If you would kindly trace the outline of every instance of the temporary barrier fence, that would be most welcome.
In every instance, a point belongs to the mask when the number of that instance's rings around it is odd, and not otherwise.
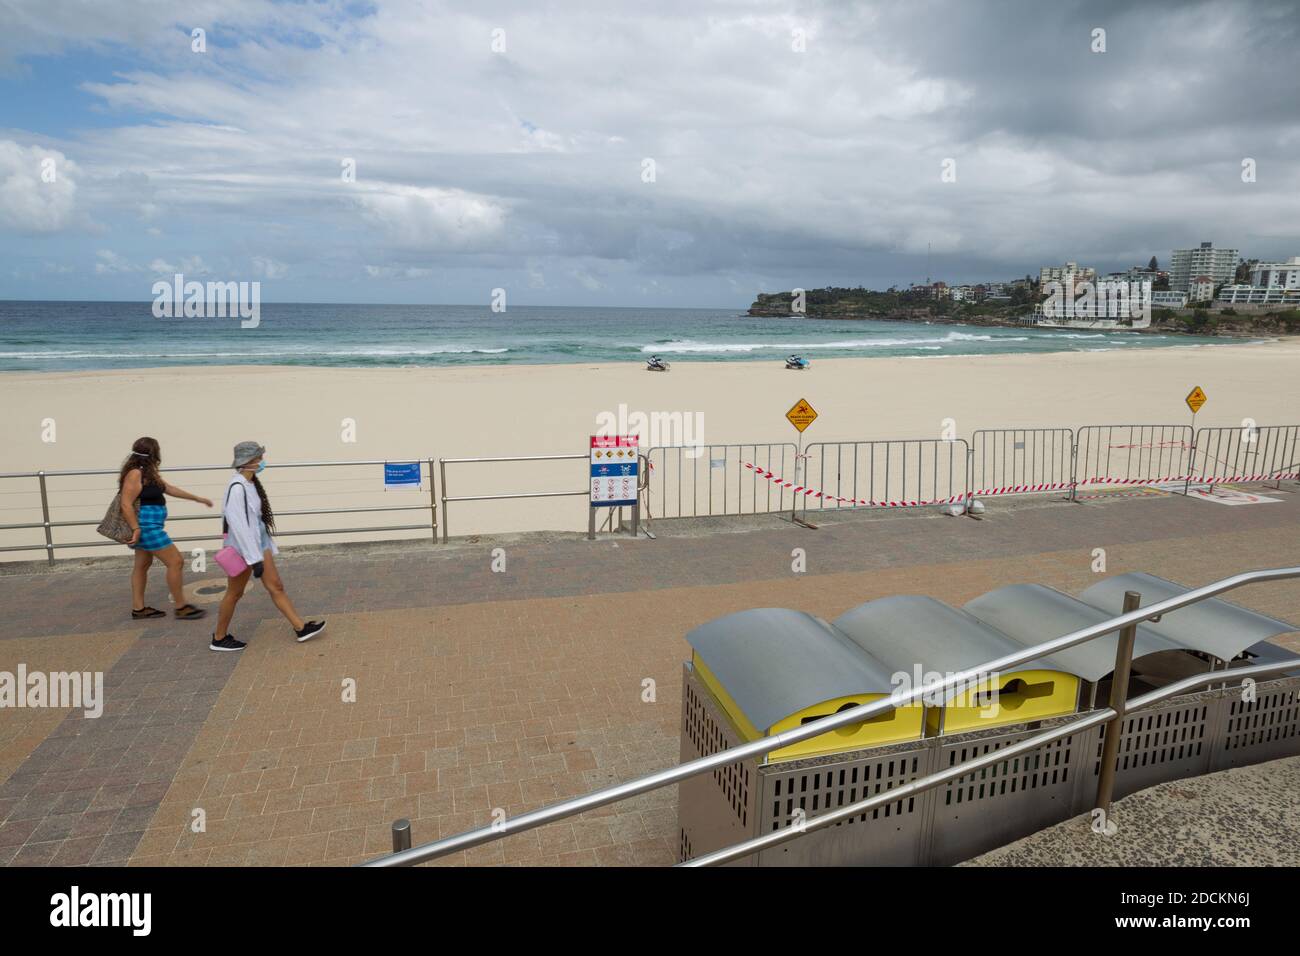
[[[646,451],[648,514],[654,518],[699,517],[772,513],[790,510],[795,499],[789,488],[765,479],[762,473],[793,474],[797,460],[797,445],[789,442],[763,442],[651,447]]]
[[[1300,426],[1259,426],[1248,424],[1240,427],[1208,427],[1197,430],[1190,482],[1198,484],[1273,482],[1300,477]]]
[[[1077,488],[1092,486],[1154,484],[1185,480],[1189,474],[1193,444],[1193,432],[1190,425],[1163,425],[1113,424],[1084,426],[1078,429],[1074,471],[1074,493],[1070,496],[1077,499]]]
[[[1074,486],[1074,434],[1070,428],[1011,428],[977,430],[972,434],[971,453],[971,494],[975,497],[1070,492]]]
[[[969,486],[969,445],[962,439],[902,439],[896,440],[827,442],[810,444],[806,450],[802,481],[787,478],[782,481],[800,500],[800,509],[883,508],[918,507],[960,502],[967,498]]]

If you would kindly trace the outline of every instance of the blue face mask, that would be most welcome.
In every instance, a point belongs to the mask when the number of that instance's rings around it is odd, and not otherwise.
[[[267,464],[264,458],[260,463],[256,471],[259,474],[267,468]]]

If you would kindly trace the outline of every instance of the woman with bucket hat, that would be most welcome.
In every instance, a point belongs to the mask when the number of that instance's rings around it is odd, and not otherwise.
[[[219,609],[216,628],[210,646],[212,651],[240,651],[246,646],[227,631],[236,607],[243,594],[251,576],[261,579],[273,602],[293,628],[298,642],[304,642],[319,634],[325,627],[325,621],[306,621],[298,615],[285,590],[273,559],[278,550],[273,539],[274,517],[268,497],[257,476],[265,467],[265,447],[252,440],[236,444],[231,467],[236,469],[226,488],[223,503],[224,546],[214,558],[228,575],[228,587]]]

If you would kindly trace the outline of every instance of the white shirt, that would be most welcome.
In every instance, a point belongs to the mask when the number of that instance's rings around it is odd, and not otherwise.
[[[237,472],[231,477],[223,497],[223,514],[228,530],[228,544],[236,549],[245,562],[251,565],[264,560],[263,549],[263,538],[269,539],[272,556],[279,553],[274,541],[267,532],[261,516],[262,501],[254,485]]]

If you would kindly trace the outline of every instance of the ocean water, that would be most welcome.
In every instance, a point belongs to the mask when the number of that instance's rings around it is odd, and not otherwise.
[[[341,367],[375,367],[642,362],[652,353],[668,361],[779,361],[794,351],[815,362],[820,358],[891,356],[935,357],[961,355],[1141,349],[1223,343],[1223,339],[1175,335],[980,327],[901,322],[751,318],[740,310],[559,307],[513,307],[501,314],[479,306],[291,304],[262,303],[259,326],[245,329],[236,318],[154,318],[151,303],[0,301],[0,371],[36,371],[202,365],[265,364]]]

